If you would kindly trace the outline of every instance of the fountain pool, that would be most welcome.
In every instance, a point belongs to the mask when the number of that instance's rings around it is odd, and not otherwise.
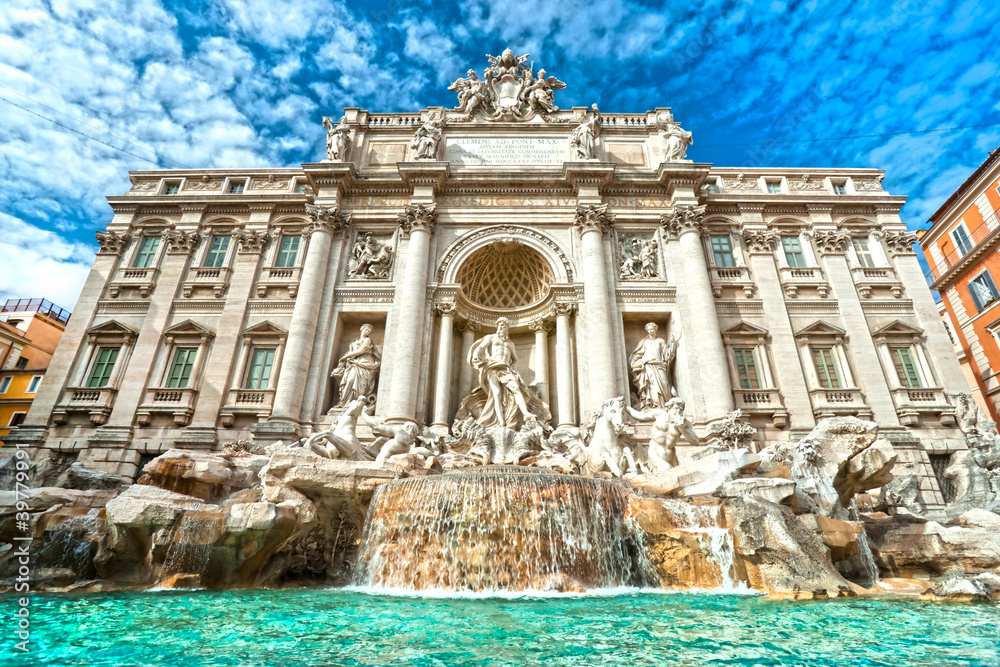
[[[552,594],[539,597],[417,597],[378,595],[342,589],[292,589],[287,590],[181,591],[40,595],[31,599],[33,652],[26,658],[7,649],[0,656],[0,665],[125,665],[202,667],[212,665],[630,665],[891,665],[964,666],[995,665],[1000,651],[1000,606],[861,599],[844,599],[810,603],[774,601],[752,596],[627,591],[605,596]],[[0,612],[8,619],[15,599],[0,597]]]

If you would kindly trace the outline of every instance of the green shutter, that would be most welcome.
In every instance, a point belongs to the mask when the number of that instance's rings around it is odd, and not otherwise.
[[[812,350],[814,363],[819,381],[821,387],[825,389],[840,389],[842,386],[837,365],[835,361],[832,348],[813,348]]]
[[[116,360],[119,354],[120,348],[102,347],[98,349],[86,386],[89,388],[102,388],[108,385]]]
[[[734,349],[733,352],[740,389],[759,389],[760,385],[755,356],[755,350],[751,348],[746,348],[742,349]]]
[[[896,372],[902,386],[909,388],[920,388],[922,384],[910,350],[909,348],[891,348],[890,350]]]
[[[784,236],[780,238],[788,266],[794,268],[802,268],[806,266],[805,259],[800,239],[796,236]]]
[[[166,385],[167,388],[184,388],[188,386],[197,350],[197,348],[178,348],[175,353]]]
[[[252,353],[250,368],[246,378],[245,388],[254,390],[267,389],[269,384],[274,360],[275,349],[254,349]]]
[[[728,235],[722,236],[711,236],[711,243],[716,267],[734,267],[735,265],[732,250],[731,241]]]

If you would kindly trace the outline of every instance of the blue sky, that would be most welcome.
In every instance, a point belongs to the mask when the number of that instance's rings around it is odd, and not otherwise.
[[[688,157],[722,166],[871,167],[887,169],[886,188],[911,197],[902,215],[915,230],[1000,142],[1000,126],[939,133],[802,143],[788,141],[1000,123],[999,3],[901,0],[865,3],[693,1],[659,4],[618,0],[537,0],[530,3],[472,0],[445,3],[345,2],[334,0],[224,0],[162,3],[156,0],[5,0],[0,7],[0,213],[0,253],[7,267],[0,275],[0,297],[45,297],[72,308],[94,257],[94,234],[112,215],[103,197],[128,190],[128,169],[169,168],[288,166],[322,158],[324,139],[320,118],[352,105],[376,111],[411,111],[431,105],[455,105],[446,85],[471,67],[483,71],[486,52],[497,54],[508,45],[569,85],[555,97],[561,107],[597,103],[605,112],[639,112],[667,105],[695,138]],[[132,153],[124,154],[78,133]]]

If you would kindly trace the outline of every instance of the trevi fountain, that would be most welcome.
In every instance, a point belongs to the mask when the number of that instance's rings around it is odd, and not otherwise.
[[[185,664],[922,665],[997,664],[1000,587],[1000,434],[962,390],[961,374],[924,285],[907,282],[917,265],[894,199],[873,170],[737,172],[687,160],[692,138],[668,111],[604,116],[597,107],[560,110],[553,94],[566,85],[509,50],[452,84],[459,106],[381,116],[350,108],[340,122],[325,118],[327,157],[297,170],[133,172],[131,193],[117,199],[94,269],[30,417],[3,448],[0,572],[5,620],[24,608],[30,613],[30,653],[6,652],[1,664]],[[879,347],[912,350],[924,393],[901,390]],[[851,270],[850,235],[877,239],[885,269],[877,276]],[[128,239],[162,238],[167,249],[153,275],[133,260]],[[228,268],[209,270],[198,249],[200,238],[233,238]],[[179,347],[195,351],[183,383],[159,384]],[[190,205],[165,218],[164,186],[176,184]],[[851,206],[828,201],[830,179],[851,179]],[[120,350],[103,377],[92,366],[105,348]],[[276,201],[244,203],[244,186]]]

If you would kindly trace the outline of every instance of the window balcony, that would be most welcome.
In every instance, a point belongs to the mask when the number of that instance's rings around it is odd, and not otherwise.
[[[763,415],[771,417],[773,427],[778,428],[783,428],[787,426],[788,420],[788,414],[778,389],[741,389],[737,388],[733,390],[736,407],[746,414],[753,415]]]
[[[155,287],[159,269],[154,267],[147,268],[119,268],[114,278],[109,285],[109,295],[113,298],[117,298],[124,289],[134,289],[144,298],[148,297]]]
[[[919,424],[921,415],[932,416],[937,416],[943,425],[950,426],[955,424],[955,408],[949,404],[943,389],[934,387],[930,388],[908,388],[902,387],[893,389],[891,391],[898,415],[902,424],[906,426],[915,426]]]
[[[112,387],[93,388],[79,387],[71,387],[64,390],[62,400],[53,408],[52,415],[53,422],[58,425],[66,424],[70,415],[83,413],[88,414],[91,422],[97,426],[104,425],[111,413],[117,393],[117,389]]]
[[[871,408],[867,406],[862,391],[856,388],[845,388],[843,389],[813,389],[809,391],[814,414],[817,419],[830,417],[851,415],[870,420],[872,416]]]
[[[852,267],[852,274],[857,290],[862,298],[871,298],[876,290],[890,290],[894,298],[902,298],[904,292],[903,287],[894,269],[890,267]]]
[[[262,272],[261,276],[257,283],[256,288],[257,296],[262,298],[266,297],[269,290],[274,289],[287,289],[290,298],[295,298],[298,289],[299,281],[301,274],[301,267],[296,266],[294,267],[265,267]]]
[[[212,290],[216,298],[221,298],[228,288],[232,271],[229,267],[194,267],[189,270],[187,278],[182,285],[182,292],[184,297],[191,297],[195,289],[203,287]]]
[[[780,267],[779,272],[780,281],[788,298],[797,298],[802,290],[816,290],[820,298],[828,298],[830,287],[821,268],[817,267]]]
[[[221,422],[224,427],[228,428],[233,426],[237,415],[247,415],[255,418],[259,421],[265,421],[271,414],[275,389],[249,389],[235,388],[229,390],[226,403],[220,412]]]
[[[722,298],[724,287],[730,286],[742,289],[747,298],[752,298],[754,293],[754,286],[750,278],[750,272],[749,268],[744,266],[724,267],[712,266],[710,269],[710,278],[714,295],[717,298]]]
[[[194,412],[194,408],[197,397],[197,389],[190,387],[183,388],[147,388],[142,404],[138,408],[136,414],[136,422],[141,426],[147,426],[151,423],[153,414],[172,414],[175,426],[182,427],[188,425]]]

